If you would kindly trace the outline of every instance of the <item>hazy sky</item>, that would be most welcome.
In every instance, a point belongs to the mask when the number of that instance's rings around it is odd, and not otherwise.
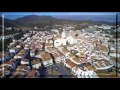
[[[29,15],[48,15],[52,16],[56,18],[64,19],[77,20],[96,20],[100,21],[98,20],[103,21],[112,21],[110,22],[117,20],[115,19],[116,17],[117,12],[1,12],[0,14],[4,14],[5,18],[10,19],[14,19],[12,20],[19,18]]]

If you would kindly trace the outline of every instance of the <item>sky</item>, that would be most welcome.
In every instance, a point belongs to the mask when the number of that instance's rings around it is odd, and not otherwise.
[[[114,22],[116,20],[116,16],[117,12],[4,12],[0,13],[0,14],[4,14],[5,18],[14,20],[15,19],[23,17],[29,15],[45,15],[50,16],[61,19],[77,20],[93,20],[98,21],[96,20],[101,21],[107,21]]]

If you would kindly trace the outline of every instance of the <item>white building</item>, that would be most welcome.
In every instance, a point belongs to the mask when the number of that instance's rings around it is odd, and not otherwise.
[[[67,41],[67,39],[59,38],[57,39],[55,39],[54,42],[54,47],[58,47],[62,45],[66,45]]]
[[[39,59],[35,60],[34,59],[31,63],[33,68],[38,69],[40,68],[41,64]]]
[[[77,43],[77,40],[72,37],[73,36],[69,36],[68,35],[67,40],[69,44],[73,44]]]
[[[53,65],[53,60],[50,54],[45,52],[41,52],[40,55],[41,58],[44,66],[46,67],[52,65]]]

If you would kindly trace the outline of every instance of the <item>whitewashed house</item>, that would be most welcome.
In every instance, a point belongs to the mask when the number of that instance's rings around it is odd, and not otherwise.
[[[77,65],[70,60],[68,59],[66,59],[64,63],[64,66],[70,69],[72,74],[75,75],[77,75],[79,71]]]
[[[22,65],[29,65],[29,60],[27,59],[22,59],[21,62]]]
[[[10,54],[11,53],[14,53],[15,54],[19,52],[21,48],[15,47],[11,49],[9,49]]]
[[[40,60],[38,58],[37,60],[33,60],[31,63],[33,68],[38,69],[40,68],[41,64]]]
[[[57,52],[58,53],[52,53],[53,57],[54,57],[54,61],[57,63],[62,63],[66,60],[65,59],[64,55]]]
[[[41,52],[40,55],[41,60],[42,58],[42,62],[45,67],[52,65],[53,65],[53,60],[50,54],[46,52]]]
[[[66,57],[68,57],[68,56],[70,53],[68,50],[63,47],[62,48],[58,48],[61,53]]]
[[[54,47],[58,47],[62,45],[66,45],[67,43],[67,39],[59,38],[57,39],[55,39],[54,42]]]
[[[69,36],[68,35],[67,40],[69,44],[73,44],[77,43],[77,40],[72,37],[73,36]]]
[[[57,47],[62,45],[62,39],[60,37],[59,39],[55,39],[54,42],[54,47]]]

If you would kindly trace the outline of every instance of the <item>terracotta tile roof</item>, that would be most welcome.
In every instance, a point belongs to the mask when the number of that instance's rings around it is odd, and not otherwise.
[[[54,58],[60,57],[59,53],[53,53],[52,56],[53,54]]]
[[[9,61],[8,61],[3,64],[13,64],[13,62]]]
[[[35,64],[39,64],[40,62],[40,60],[34,60],[30,63]]]
[[[81,52],[79,53],[80,57],[85,57],[87,56],[83,53]]]
[[[82,64],[83,63],[87,63],[87,59],[85,58],[79,58]]]
[[[75,56],[73,54],[69,54],[69,55],[71,58]]]
[[[17,71],[13,73],[12,78],[16,78],[15,77],[19,78],[23,78],[23,77],[27,76],[27,72],[23,71],[19,71],[21,72]]]
[[[94,67],[87,63],[83,65],[90,71],[93,70],[94,72],[95,68]]]
[[[80,61],[79,58],[75,57],[73,57],[73,60],[76,60],[74,61],[79,62]]]
[[[48,60],[52,59],[52,58],[49,53],[43,52],[40,53],[41,57],[41,58],[44,62],[44,60]]]
[[[38,71],[34,69],[30,71],[27,76],[28,78],[37,76],[35,75]]]
[[[100,45],[100,50],[104,51],[105,52],[106,52],[110,49],[108,47],[104,45]]]
[[[71,68],[76,67],[77,67],[77,65],[68,59],[67,58],[66,62]]]
[[[62,52],[64,53],[68,53],[69,51],[64,48],[62,48]]]

